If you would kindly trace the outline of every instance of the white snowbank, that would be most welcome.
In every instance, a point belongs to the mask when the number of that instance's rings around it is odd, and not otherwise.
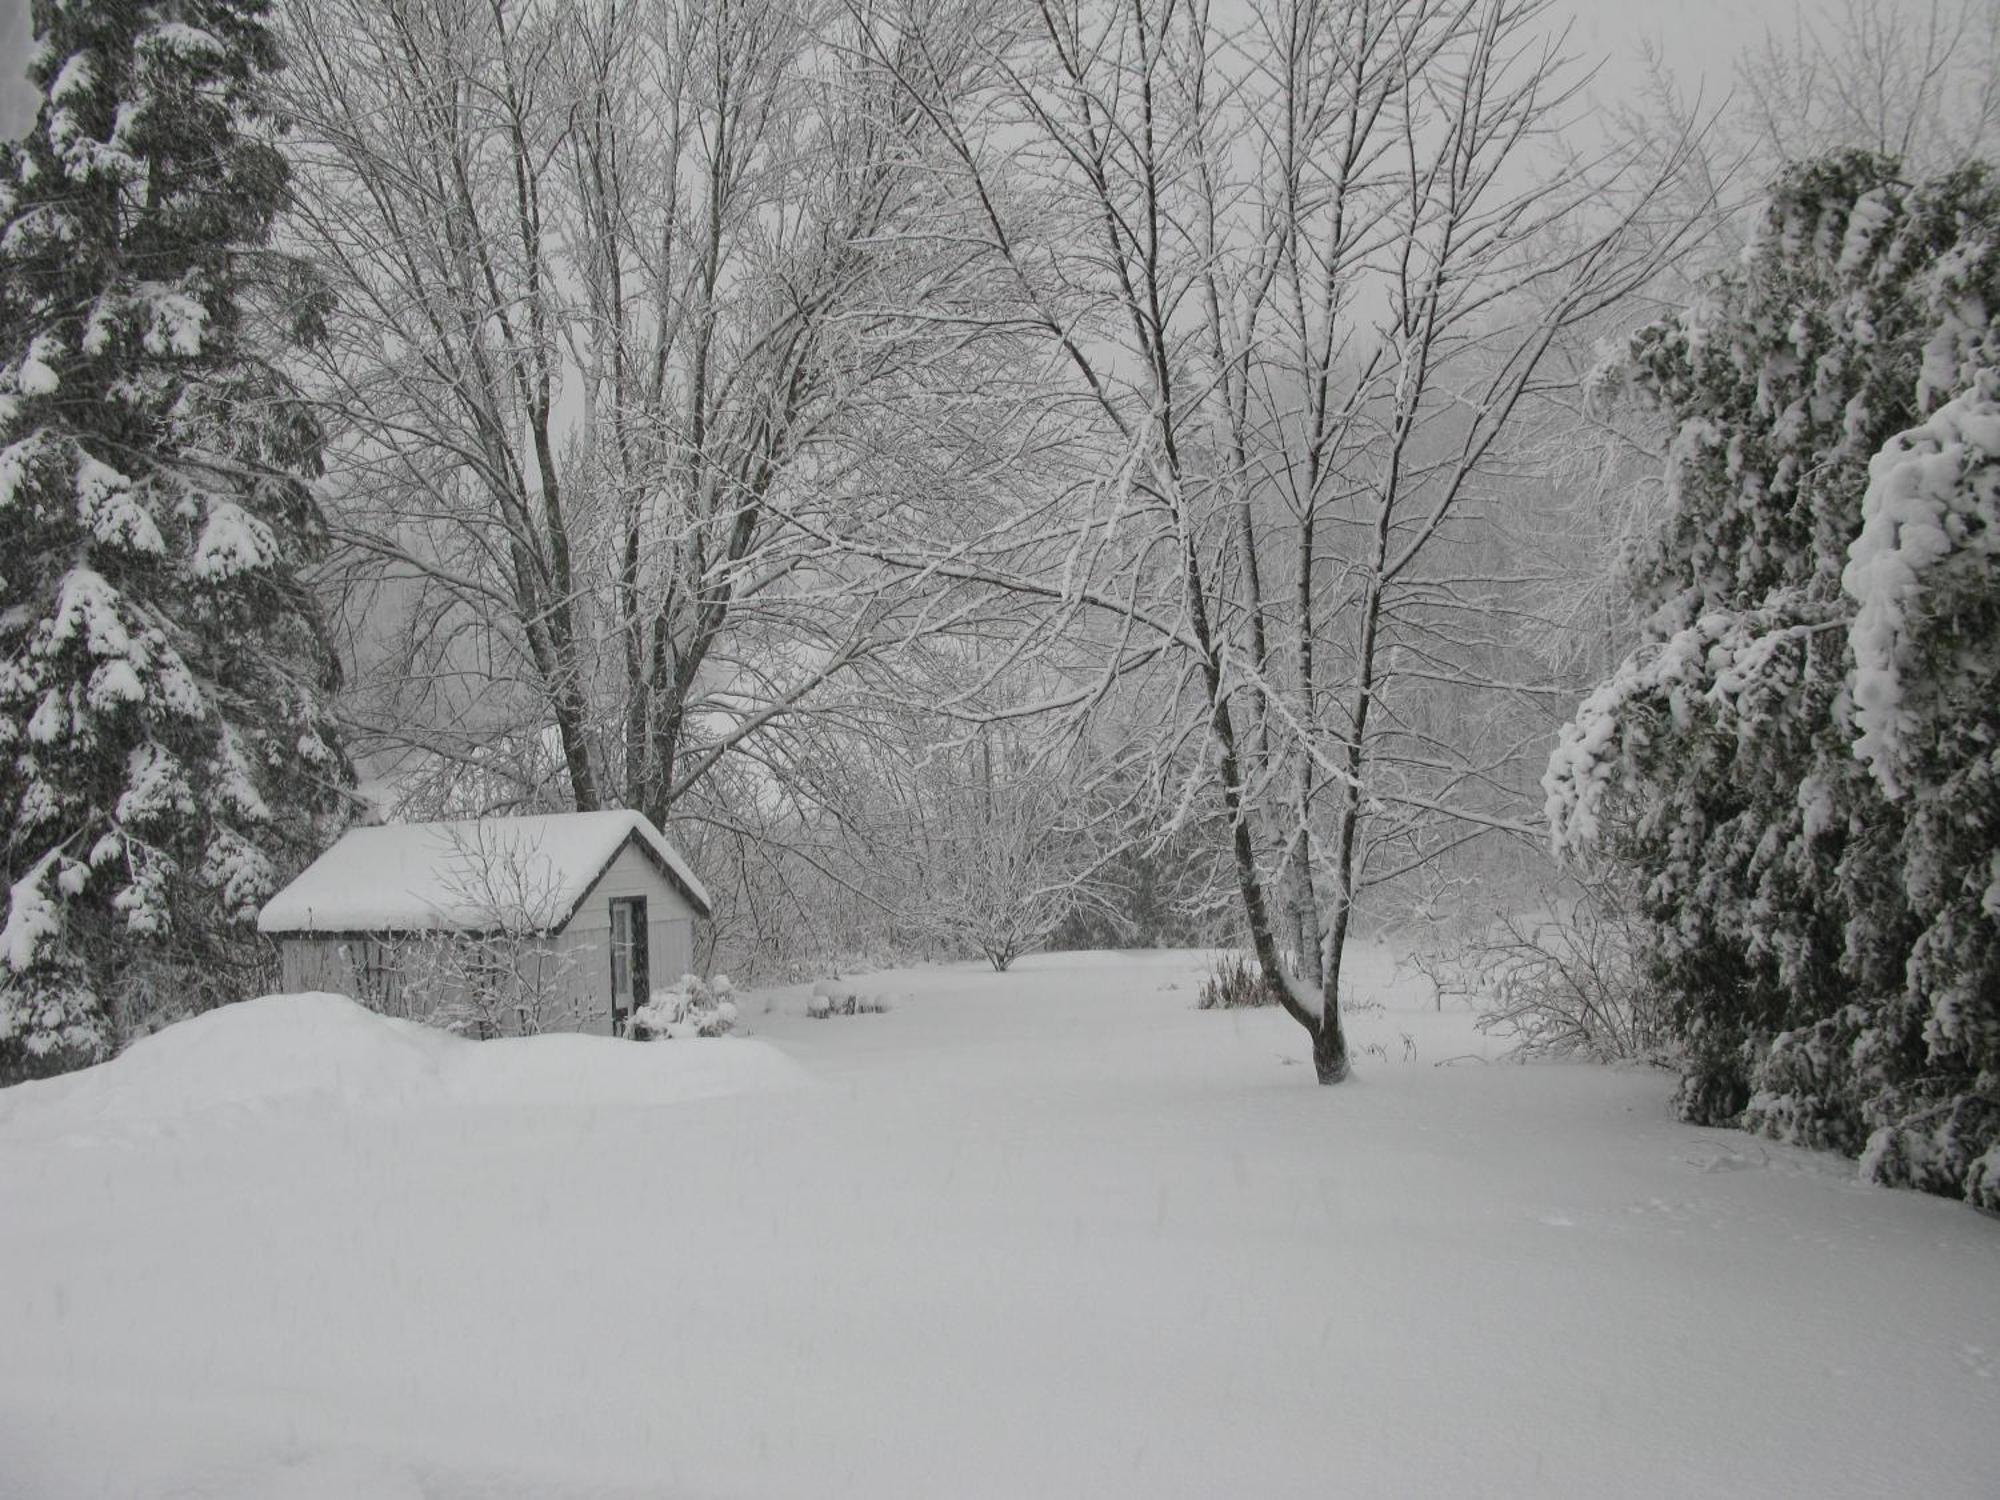
[[[1663,1072],[1497,1062],[1493,1044],[1366,944],[1354,953],[1355,994],[1388,1007],[1354,1016],[1355,1083],[1316,1088],[1304,1032],[1277,1011],[1195,1011],[1208,955],[1029,956],[1004,976],[960,965],[868,975],[890,1011],[833,1025],[806,1017],[807,989],[742,996],[744,1020],[823,1083],[650,1110],[610,1102],[675,1094],[748,1041],[463,1043],[418,1036],[409,1081],[424,1090],[471,1058],[510,1107],[322,1111],[295,1094],[252,1117],[189,1113],[177,1129],[50,1144],[0,1124],[0,1494],[11,1500],[170,1495],[187,1500],[667,1500],[672,1497],[953,1500],[1400,1497],[1991,1496],[2000,1464],[2000,1227],[1960,1205],[1858,1185],[1851,1163],[1671,1121]],[[275,1029],[286,1009],[353,1065],[395,1059],[408,1034],[312,996],[261,1002]],[[97,1077],[220,1070],[191,1022],[172,1070],[139,1047]],[[234,1022],[263,1025],[253,1007],[207,1019],[219,1054]],[[241,1066],[276,1065],[246,1040]]]
[[[582,1105],[594,1108],[640,1107],[797,1087],[810,1079],[805,1069],[763,1040],[728,1037],[645,1043],[572,1035],[545,1035],[463,1044],[447,1074],[447,1095],[456,1102],[501,1105]]]
[[[795,1086],[807,1077],[799,1066],[765,1043],[740,1039],[705,1040],[697,1045],[639,1044],[597,1036],[555,1035],[476,1042],[371,1012],[346,997],[325,992],[270,996],[224,1007],[142,1039],[113,1061],[60,1078],[0,1091],[0,1141],[39,1140],[122,1129],[152,1131],[196,1115],[231,1112],[364,1114],[453,1105],[638,1107]]]

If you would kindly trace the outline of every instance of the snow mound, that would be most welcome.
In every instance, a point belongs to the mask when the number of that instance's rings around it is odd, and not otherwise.
[[[459,1103],[490,1105],[648,1106],[798,1087],[811,1077],[805,1069],[766,1042],[741,1038],[720,1038],[667,1042],[639,1043],[594,1036],[553,1034],[462,1044],[449,1065],[444,1085],[449,1096]]]
[[[243,1473],[218,1482],[211,1500],[427,1500],[427,1492],[412,1471],[399,1463],[339,1452],[297,1454],[276,1462],[251,1466]]]
[[[439,1089],[441,1058],[457,1039],[374,1014],[347,998],[325,992],[270,996],[230,1005],[173,1025],[134,1044],[114,1060],[66,1076],[19,1086],[0,1095],[0,1131],[52,1135],[106,1128],[161,1125],[200,1111],[265,1108],[282,1102],[316,1099],[364,1109],[398,1105]]]
[[[143,1039],[106,1064],[0,1093],[0,1137],[42,1139],[125,1130],[154,1131],[190,1116],[237,1112],[381,1113],[429,1107],[655,1105],[796,1086],[809,1075],[765,1043],[741,1040],[645,1045],[597,1037],[558,1034],[478,1043],[374,1013],[346,997],[326,992],[269,996],[223,1007]]]

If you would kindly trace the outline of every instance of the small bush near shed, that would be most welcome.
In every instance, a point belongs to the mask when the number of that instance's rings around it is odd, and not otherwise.
[[[733,998],[733,986],[725,974],[706,982],[692,974],[684,974],[674,986],[654,992],[648,1003],[634,1012],[628,1026],[628,1035],[637,1041],[719,1037],[732,1032],[738,1019],[738,1009]]]

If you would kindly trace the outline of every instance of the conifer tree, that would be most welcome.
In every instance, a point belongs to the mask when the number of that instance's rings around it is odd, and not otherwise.
[[[2000,1205],[2000,866],[1992,863],[1996,664],[1995,449],[1992,370],[2000,364],[2000,185],[1978,165],[1915,184],[1885,158],[1844,152],[1784,173],[1744,262],[1712,279],[1695,305],[1637,334],[1626,370],[1672,425],[1669,512],[1635,553],[1629,582],[1650,616],[1645,640],[1567,725],[1544,784],[1559,843],[1601,840],[1643,876],[1655,972],[1689,1052],[1679,1107],[1695,1123],[1742,1123],[1792,1141],[1863,1155],[1871,1176]]]
[[[325,305],[298,264],[269,248],[288,178],[259,90],[279,61],[263,0],[37,0],[30,77],[44,95],[33,130],[0,150],[0,694],[0,870],[10,891],[0,945],[0,1076],[57,1069],[101,1056],[117,1044],[118,1016],[140,983],[193,984],[243,958],[255,909],[335,807],[350,776],[330,729],[333,658],[299,573],[322,549],[325,529],[312,492],[322,437],[272,364],[290,342],[311,336]]]

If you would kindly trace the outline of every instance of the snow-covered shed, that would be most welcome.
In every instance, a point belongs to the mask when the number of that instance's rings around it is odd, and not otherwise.
[[[344,836],[263,907],[258,928],[280,944],[284,989],[342,992],[396,1014],[418,1008],[400,993],[416,973],[426,974],[434,1005],[441,972],[457,1003],[509,986],[532,994],[493,1006],[495,1013],[535,1006],[534,1026],[616,1034],[653,986],[666,986],[693,967],[693,925],[711,914],[708,895],[684,858],[645,817],[633,811],[607,811],[356,828]],[[525,1016],[515,1015],[495,1029],[525,1029]]]

